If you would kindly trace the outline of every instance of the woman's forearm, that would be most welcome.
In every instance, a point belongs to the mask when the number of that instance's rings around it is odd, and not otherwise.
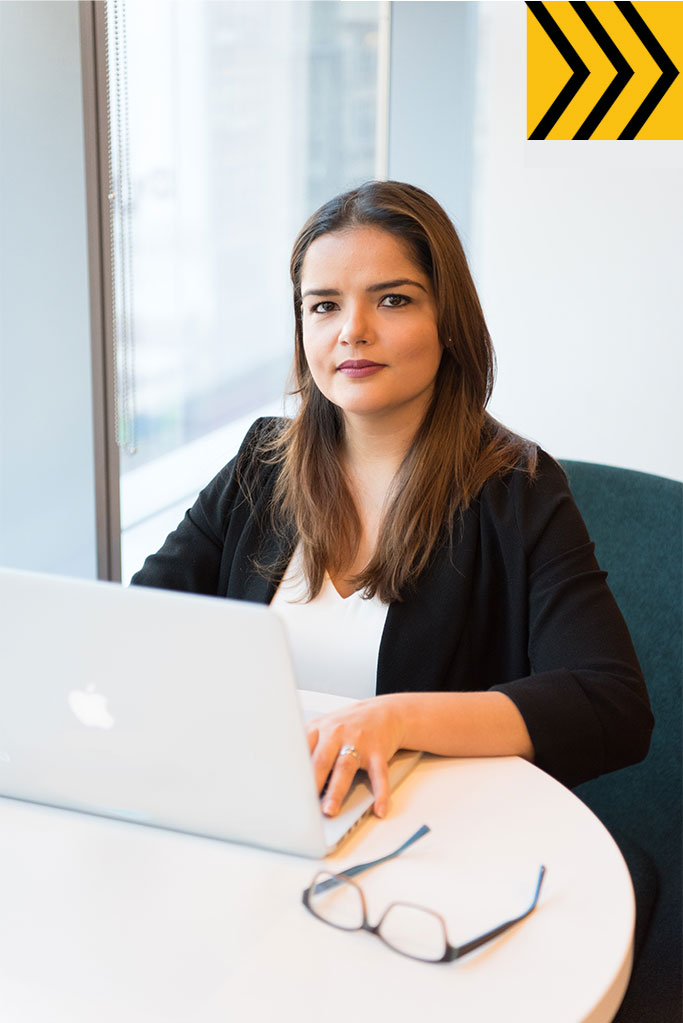
[[[493,756],[518,755],[530,761],[534,760],[534,749],[523,718],[513,701],[500,692],[455,693],[393,693],[377,698],[390,701],[400,723],[401,748],[417,750],[448,756]]]

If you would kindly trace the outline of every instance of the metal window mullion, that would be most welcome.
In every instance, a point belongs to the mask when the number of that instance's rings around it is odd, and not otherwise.
[[[115,426],[115,410],[114,297],[112,284],[111,235],[111,212],[109,198],[109,136],[106,79],[106,28],[104,3],[94,0],[82,0],[79,4],[83,102],[90,304],[92,384],[98,578],[121,580],[120,502],[119,476],[120,468]]]

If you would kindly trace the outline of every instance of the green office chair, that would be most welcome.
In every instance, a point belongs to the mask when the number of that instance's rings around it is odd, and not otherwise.
[[[683,996],[682,985],[681,915],[682,775],[681,771],[683,599],[682,573],[683,485],[672,480],[639,472],[583,462],[563,461],[572,491],[596,548],[597,559],[627,622],[646,681],[656,723],[649,755],[643,763],[609,774],[577,787],[576,794],[592,809],[614,835],[632,872],[637,898],[636,959],[631,984],[614,1023],[680,1023]]]

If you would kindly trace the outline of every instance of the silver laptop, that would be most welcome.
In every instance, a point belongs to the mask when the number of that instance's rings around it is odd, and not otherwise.
[[[249,603],[0,569],[0,795],[319,858],[333,850],[371,809],[373,798],[363,771],[337,817],[328,820],[321,813],[303,721],[328,709],[337,698],[297,691],[283,625],[267,607]],[[420,754],[400,750],[389,769],[393,787],[412,769]]]

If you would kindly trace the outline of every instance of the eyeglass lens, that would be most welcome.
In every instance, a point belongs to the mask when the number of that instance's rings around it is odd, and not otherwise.
[[[315,882],[309,893],[309,908],[318,918],[336,927],[346,930],[360,930],[364,925],[364,908],[361,894],[357,886],[341,877],[323,872],[316,876]]]
[[[429,910],[407,904],[396,903],[388,908],[379,925],[378,933],[385,943],[400,953],[411,957],[429,961],[440,961],[446,953],[447,945],[443,922],[436,914]]]

